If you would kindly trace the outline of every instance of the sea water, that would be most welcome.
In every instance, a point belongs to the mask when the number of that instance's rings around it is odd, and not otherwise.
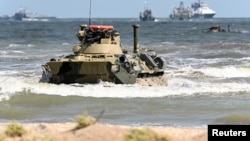
[[[100,113],[104,111],[99,120],[103,123],[143,126],[143,125],[158,126],[202,127],[208,124],[250,124],[250,42],[250,18],[230,18],[196,19],[184,21],[173,21],[169,19],[159,19],[155,22],[141,22],[136,19],[114,19],[92,19],[92,24],[103,24],[114,25],[115,29],[119,32],[121,37],[122,47],[129,50],[133,50],[133,24],[139,24],[139,40],[140,48],[149,48],[154,50],[167,61],[164,77],[168,80],[168,86],[143,86],[138,84],[118,85],[106,82],[101,82],[97,84],[57,84],[38,83],[42,73],[41,65],[53,58],[58,58],[64,55],[72,54],[72,47],[79,42],[76,37],[80,24],[88,24],[88,19],[57,19],[46,21],[1,21],[0,36],[0,122],[4,123],[14,120],[27,123],[46,122],[73,122],[76,116],[87,112],[91,116],[98,117]],[[231,32],[209,33],[203,32],[214,24],[220,24],[221,28],[227,30],[229,24]]]

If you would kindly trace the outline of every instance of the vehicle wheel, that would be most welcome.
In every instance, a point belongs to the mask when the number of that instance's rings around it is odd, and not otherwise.
[[[154,61],[157,65],[159,69],[163,69],[164,67],[164,60],[160,57],[156,57],[154,60]]]

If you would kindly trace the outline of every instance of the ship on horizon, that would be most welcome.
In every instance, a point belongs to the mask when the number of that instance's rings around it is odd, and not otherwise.
[[[206,3],[202,2],[200,1],[202,0],[198,0],[198,2],[193,3],[191,6],[193,10],[193,13],[192,18],[213,18],[216,13],[213,9],[209,8],[209,7]]]
[[[148,8],[148,2],[149,1],[145,0],[146,7],[145,7],[144,11],[139,13],[139,14],[140,21],[155,21],[155,18],[152,13],[152,10]]]
[[[197,1],[199,2],[193,2],[195,3],[191,4],[191,8],[187,7],[186,9],[184,6],[183,0],[182,2],[181,0],[180,4],[179,8],[174,8],[172,12],[172,14],[170,14],[170,18],[173,19],[177,19],[182,20],[187,19],[204,18],[213,18],[216,13],[215,11],[208,7],[208,5],[200,0]]]
[[[25,8],[20,8],[19,11],[14,13],[14,14],[10,16],[4,15],[6,16],[1,17],[1,19],[10,20],[25,21],[47,21],[51,19],[55,19],[57,17],[52,16],[40,15],[36,13],[31,12],[27,12]]]
[[[192,9],[190,8],[185,8],[184,5],[183,1],[181,1],[179,6],[178,8],[174,8],[172,12],[172,14],[170,14],[170,18],[173,19],[180,19],[178,20],[190,19],[192,16]]]

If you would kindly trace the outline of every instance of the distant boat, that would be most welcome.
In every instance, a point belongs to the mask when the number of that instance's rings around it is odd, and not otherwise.
[[[0,17],[0,20],[8,20],[9,18],[9,16],[7,15],[2,15],[4,16]]]
[[[192,4],[191,3],[191,8],[187,7],[186,9],[184,6],[184,4],[181,0],[179,7],[173,9],[172,14],[170,14],[170,18],[173,19],[177,19],[182,20],[187,19],[204,18],[213,18],[213,16],[217,13],[214,10],[210,9],[206,3],[202,2],[200,1],[202,0],[197,0],[199,1]]]
[[[40,15],[36,13],[28,12],[23,8],[19,8],[21,9],[12,16],[8,18],[10,19],[22,21],[46,21],[50,19],[54,19],[57,17],[48,16]]]
[[[230,26],[232,25],[228,24],[227,26],[227,30],[225,29],[221,29],[220,25],[219,24],[215,24],[209,28],[206,29],[201,32],[206,33],[215,33],[220,32],[235,33],[244,33],[242,31],[238,30],[231,30],[231,27]]]
[[[140,12],[140,13],[139,17],[141,21],[155,21],[155,18],[152,13],[152,10],[148,8],[148,3],[149,2],[145,1],[146,6],[143,12]]]
[[[181,0],[179,7],[178,8],[174,8],[172,12],[172,14],[170,14],[170,18],[172,19],[176,19],[181,20],[188,19],[192,18],[192,12],[191,8],[186,8],[185,9],[184,4]]]
[[[215,11],[210,8],[209,8],[207,4],[203,2],[200,1],[202,0],[198,0],[198,2],[193,3],[191,6],[193,10],[193,13],[192,18],[213,18],[213,17],[216,13]]]

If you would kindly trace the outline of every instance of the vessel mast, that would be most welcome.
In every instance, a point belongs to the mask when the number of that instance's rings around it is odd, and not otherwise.
[[[144,2],[146,6],[145,9],[148,9],[148,1],[146,0]]]
[[[89,25],[91,25],[91,0],[90,0],[90,4],[89,17]]]

